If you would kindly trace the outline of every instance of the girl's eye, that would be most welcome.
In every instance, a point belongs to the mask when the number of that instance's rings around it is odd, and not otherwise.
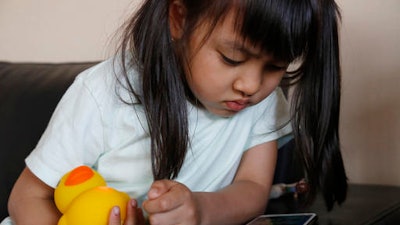
[[[265,68],[265,70],[270,71],[279,71],[286,70],[287,68],[287,66],[270,65],[269,65],[268,64]]]
[[[236,66],[243,62],[244,61],[240,61],[234,60],[222,54],[221,54],[223,61],[227,64],[232,66]]]

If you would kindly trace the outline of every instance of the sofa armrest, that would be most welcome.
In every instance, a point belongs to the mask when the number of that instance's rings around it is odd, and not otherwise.
[[[94,64],[93,62],[81,63],[65,63],[53,64],[31,63],[18,63],[0,62],[0,150],[0,163],[1,167],[0,178],[0,220],[7,216],[7,202],[10,191],[20,173],[25,166],[24,159],[31,151],[35,146],[43,133],[52,114],[59,100],[78,74]]]

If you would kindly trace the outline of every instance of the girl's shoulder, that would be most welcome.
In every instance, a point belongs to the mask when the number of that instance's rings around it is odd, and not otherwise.
[[[89,91],[94,98],[100,101],[115,99],[119,99],[126,103],[136,103],[138,102],[134,95],[129,91],[128,84],[126,79],[124,75],[124,71],[120,61],[117,57],[113,57],[104,61],[103,61],[84,71],[78,75],[74,83],[76,83]],[[136,92],[140,90],[136,90],[139,86],[137,81],[138,77],[138,74],[134,68],[129,68],[127,72],[131,83]]]
[[[251,107],[249,109],[253,115],[253,116],[267,114],[276,113],[280,111],[280,112],[285,114],[288,110],[289,108],[289,104],[285,95],[280,87],[278,87],[267,97],[259,103],[258,104]]]

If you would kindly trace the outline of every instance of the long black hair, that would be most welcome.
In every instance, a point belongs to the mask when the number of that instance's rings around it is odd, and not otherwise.
[[[340,17],[338,7],[333,0],[180,0],[186,9],[183,39],[172,42],[169,21],[169,6],[172,0],[146,0],[126,26],[120,48],[123,65],[134,66],[140,74],[142,94],[135,93],[132,84],[130,89],[144,107],[150,132],[153,172],[155,179],[174,178],[179,174],[189,143],[186,101],[194,97],[186,84],[183,66],[186,62],[185,49],[192,34],[198,25],[205,21],[210,24],[210,32],[227,14],[232,8],[237,12],[236,30],[244,38],[259,46],[278,59],[289,62],[298,62],[298,69],[289,72],[283,81],[287,84],[293,85],[292,106],[292,124],[298,152],[302,159],[308,180],[311,185],[309,199],[314,199],[318,189],[322,190],[328,209],[332,208],[335,202],[341,203],[346,199],[347,180],[340,150],[340,144],[338,132],[340,101],[340,67],[338,39],[338,24]],[[124,68],[126,77],[129,82],[127,68]],[[130,63],[125,61],[131,59]]]

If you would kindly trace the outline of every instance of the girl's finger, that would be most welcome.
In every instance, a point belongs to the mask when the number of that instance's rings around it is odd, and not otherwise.
[[[127,204],[127,214],[126,218],[124,222],[124,225],[143,225],[145,224],[145,220],[141,209],[137,207],[137,201],[133,199],[131,199]]]
[[[145,220],[142,209],[141,208],[137,208],[136,211],[136,219],[137,217],[136,224],[134,225],[145,225],[146,220]]]
[[[114,206],[111,210],[109,218],[109,225],[121,225],[120,212],[120,208],[118,206]]]
[[[177,182],[170,180],[160,180],[153,182],[148,193],[148,197],[149,199],[153,199],[157,198],[162,195],[169,191],[171,188],[177,184],[178,184]]]

